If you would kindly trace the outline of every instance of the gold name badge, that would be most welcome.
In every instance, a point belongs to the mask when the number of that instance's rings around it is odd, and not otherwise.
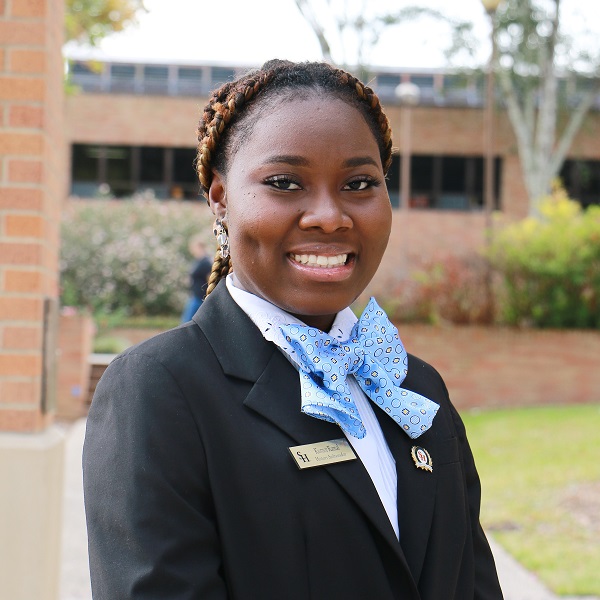
[[[299,469],[303,469],[327,465],[357,459],[356,455],[346,439],[337,439],[312,444],[290,447],[288,448]]]

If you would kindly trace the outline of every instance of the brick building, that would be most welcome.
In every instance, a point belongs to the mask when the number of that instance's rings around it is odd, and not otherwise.
[[[97,194],[99,185],[108,184],[116,196],[127,196],[138,190],[152,188],[160,199],[182,195],[187,198],[197,198],[197,188],[191,163],[194,157],[195,135],[194,127],[209,92],[221,83],[241,75],[247,68],[196,64],[153,64],[108,62],[94,65],[93,69],[83,62],[73,62],[70,76],[80,92],[68,97],[66,134],[71,150],[71,194],[84,197]],[[428,72],[394,71],[376,71],[370,82],[382,101],[394,128],[396,145],[400,145],[401,127],[401,109],[393,91],[399,83],[410,81],[420,89],[419,105],[412,110],[411,155],[411,203],[413,207],[443,210],[479,211],[483,203],[484,138],[483,79],[474,76],[471,81],[432,70]],[[510,124],[502,111],[496,111],[494,153],[497,174],[495,188],[497,206],[509,215],[520,216],[526,213],[527,199]],[[562,175],[569,190],[584,203],[598,202],[600,197],[600,149],[596,142],[600,121],[593,111],[577,137]],[[399,206],[399,158],[396,154],[389,177],[388,186],[393,204]]]
[[[158,198],[199,198],[193,165],[195,149],[195,126],[209,92],[221,83],[239,76],[247,67],[200,64],[155,64],[111,62],[90,65],[75,61],[71,68],[71,79],[80,91],[67,98],[66,137],[69,145],[71,170],[70,191],[73,196],[90,197],[109,191],[112,195],[125,197],[142,190],[152,189]],[[375,70],[370,83],[380,97],[392,124],[395,145],[400,146],[402,131],[402,109],[394,93],[398,83],[410,81],[420,89],[419,105],[411,109],[411,191],[409,204],[414,210],[395,210],[392,239],[381,268],[373,285],[376,290],[420,258],[446,253],[467,252],[484,244],[486,223],[484,212],[484,81],[475,77],[469,81],[439,71]],[[524,217],[529,207],[514,137],[506,115],[499,109],[494,117],[495,202],[498,209],[510,219]],[[596,110],[589,115],[574,143],[562,174],[568,190],[585,204],[600,202],[600,148],[597,143],[600,126],[600,113]],[[398,207],[400,200],[400,154],[395,154],[388,180],[388,187],[393,206]],[[600,97],[595,108],[600,108]]]

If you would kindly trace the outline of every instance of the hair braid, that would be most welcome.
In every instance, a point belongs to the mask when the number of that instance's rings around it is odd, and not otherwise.
[[[381,104],[377,95],[371,88],[365,85],[355,77],[342,70],[336,69],[341,81],[350,87],[354,89],[357,95],[367,106],[379,127],[382,138],[384,152],[382,154],[382,164],[384,173],[387,173],[392,162],[392,131],[387,117],[383,111]]]
[[[244,105],[255,96],[260,89],[268,82],[273,74],[267,72],[258,77],[249,77],[236,82],[230,82],[215,91],[204,110],[203,116],[198,127],[198,151],[196,165],[199,178],[203,193],[206,197],[212,181],[214,160],[222,142],[223,136],[233,117],[238,114]],[[223,259],[218,248],[214,258],[205,297],[212,292],[220,280],[227,276],[233,269],[231,258]]]
[[[212,171],[214,164],[214,160],[225,132],[233,117],[237,116],[246,103],[250,101],[268,82],[273,77],[274,71],[269,71],[256,76],[247,76],[235,82],[227,83],[215,92],[204,109],[204,113],[197,130],[198,138],[198,151],[196,165],[203,193],[206,197],[212,180]]]
[[[223,259],[219,249],[218,249],[215,254],[210,275],[209,274],[207,289],[205,295],[206,298],[214,289],[221,279],[227,276],[227,274],[233,271],[233,269],[230,257]]]

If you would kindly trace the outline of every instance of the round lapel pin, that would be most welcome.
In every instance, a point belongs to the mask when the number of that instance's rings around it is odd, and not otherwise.
[[[432,472],[432,460],[430,454],[423,447],[417,446],[413,446],[411,449],[411,455],[416,466],[416,467],[427,471]]]

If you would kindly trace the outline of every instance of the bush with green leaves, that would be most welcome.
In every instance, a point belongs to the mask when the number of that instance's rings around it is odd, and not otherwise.
[[[585,210],[576,202],[568,198],[564,190],[558,187],[540,204],[542,219],[527,218],[522,221],[507,226],[495,234],[489,257],[498,275],[501,285],[500,305],[501,309],[500,320],[509,324],[564,328],[600,328],[600,206],[591,206]]]
[[[204,235],[210,248],[214,245],[211,228],[212,215],[207,207],[196,203],[172,202],[138,199],[123,201],[96,200],[90,201],[70,201],[63,215],[61,249],[61,301],[64,306],[86,307],[97,313],[120,313],[124,315],[166,315],[179,313],[184,305],[188,291],[188,274],[191,259],[188,249],[189,238],[197,234]]]

